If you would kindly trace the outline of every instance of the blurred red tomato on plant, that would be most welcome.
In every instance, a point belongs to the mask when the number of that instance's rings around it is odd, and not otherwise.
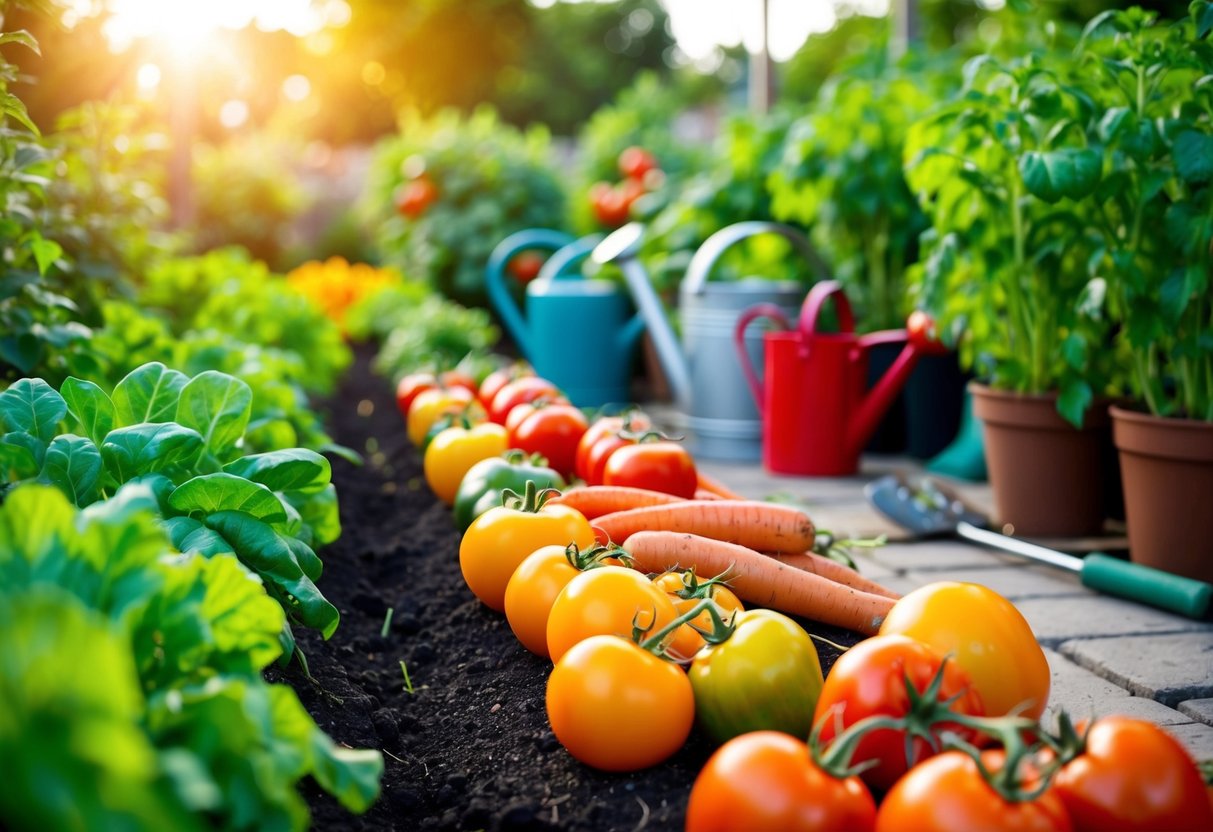
[[[643,148],[636,146],[631,146],[622,151],[618,159],[618,167],[621,174],[630,179],[639,181],[644,179],[649,172],[658,168],[657,160],[653,154]]]

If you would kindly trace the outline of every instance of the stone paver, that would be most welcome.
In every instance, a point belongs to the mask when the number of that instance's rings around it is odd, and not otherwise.
[[[1120,638],[1116,639],[1084,639],[1067,642],[1061,645],[1061,652],[1074,661],[1137,695],[1152,698],[1172,707],[1185,700],[1213,697],[1213,630],[1171,635]]]
[[[1032,598],[1021,600],[1015,604],[1028,621],[1039,641],[1047,646],[1054,646],[1065,641],[1082,638],[1105,638],[1138,635],[1166,634],[1198,630],[1208,631],[1209,625],[1182,618],[1141,605],[1108,597],[1091,595],[1082,597]]]
[[[991,551],[958,541],[932,540],[913,543],[890,543],[865,555],[886,568],[901,572],[914,572],[997,568],[1006,566],[1008,559]]]
[[[990,588],[1012,601],[1029,598],[1063,596],[1094,596],[1092,592],[1084,588],[1076,577],[1064,571],[1039,569],[1018,564],[1012,567],[1000,567],[985,569],[949,569],[947,580],[975,583]],[[934,576],[923,576],[936,581]]]
[[[1192,755],[1197,761],[1213,759],[1213,727],[1199,723],[1190,723],[1185,725],[1167,726],[1167,730],[1184,744]]]
[[[1052,725],[1059,712],[1064,709],[1075,719],[1104,716],[1115,714],[1145,719],[1160,725],[1175,725],[1193,722],[1191,717],[1151,699],[1130,695],[1127,690],[1081,667],[1053,650],[1045,650],[1051,672],[1051,686],[1049,702],[1044,715],[1046,724]]]
[[[1196,699],[1180,702],[1177,707],[1180,712],[1190,717],[1197,722],[1213,725],[1213,698],[1206,698],[1204,699]]]

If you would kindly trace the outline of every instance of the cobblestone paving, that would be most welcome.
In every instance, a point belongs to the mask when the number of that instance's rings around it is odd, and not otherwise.
[[[704,469],[747,496],[762,498],[778,494],[801,501],[818,527],[859,538],[887,534],[890,543],[881,549],[856,554],[861,572],[903,593],[936,580],[959,580],[985,585],[1008,597],[1026,617],[1047,655],[1054,677],[1047,717],[1065,709],[1077,717],[1122,714],[1153,720],[1181,739],[1198,759],[1213,758],[1213,622],[1199,622],[1086,590],[1074,575],[960,541],[943,540],[913,541],[868,506],[861,491],[866,481],[892,471],[919,472],[918,465],[908,460],[865,458],[861,476],[848,478],[799,478],[768,475],[759,466],[703,462]],[[949,481],[972,506],[989,513],[994,508],[988,486]],[[1094,542],[1111,549],[1126,547],[1122,538]]]

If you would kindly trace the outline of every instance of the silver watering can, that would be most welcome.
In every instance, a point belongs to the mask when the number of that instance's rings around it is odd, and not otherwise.
[[[685,411],[695,453],[705,459],[752,461],[760,458],[762,442],[761,421],[733,341],[734,328],[742,311],[759,302],[780,307],[790,319],[795,318],[806,289],[801,283],[749,277],[736,281],[708,281],[713,269],[725,252],[738,242],[758,234],[773,233],[784,237],[798,250],[816,280],[828,277],[828,269],[804,235],[794,227],[766,221],[747,221],[725,227],[708,238],[693,256],[680,287],[682,344],[678,340],[638,255],[644,226],[633,222],[613,232],[596,247],[591,258],[599,263],[614,263],[619,266],[653,343],[680,410]],[[755,327],[745,335],[752,366],[763,367],[763,333]]]

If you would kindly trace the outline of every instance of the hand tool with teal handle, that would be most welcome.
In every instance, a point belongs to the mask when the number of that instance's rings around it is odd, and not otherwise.
[[[1206,617],[1213,601],[1213,585],[1096,552],[1080,558],[981,528],[987,520],[968,508],[953,494],[928,477],[912,483],[897,475],[889,475],[867,484],[864,494],[875,508],[893,522],[921,537],[953,535],[990,547],[1076,573],[1085,587],[1197,619]]]

